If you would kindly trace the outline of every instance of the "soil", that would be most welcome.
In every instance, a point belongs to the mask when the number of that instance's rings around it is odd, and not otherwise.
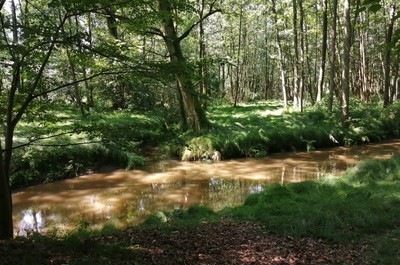
[[[228,221],[222,221],[217,223],[204,223],[195,227],[169,227],[169,229],[145,228],[134,227],[107,234],[85,237],[76,241],[74,245],[66,247],[67,243],[59,240],[49,244],[49,240],[27,239],[17,239],[9,241],[0,241],[0,264],[135,264],[158,264],[162,265],[175,264],[185,264],[189,265],[200,264],[337,264],[371,264],[366,254],[371,251],[370,246],[364,243],[336,244],[310,238],[297,239],[275,235],[262,231],[259,226],[248,223],[236,223]]]

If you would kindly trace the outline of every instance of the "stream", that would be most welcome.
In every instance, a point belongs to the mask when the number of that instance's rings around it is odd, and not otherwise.
[[[32,232],[46,233],[54,231],[64,232],[73,230],[77,227],[90,225],[91,228],[100,228],[108,224],[119,227],[137,224],[143,221],[148,215],[157,211],[172,210],[179,208],[186,208],[194,204],[206,205],[216,210],[241,204],[249,194],[262,191],[269,183],[288,183],[323,178],[330,175],[340,176],[347,168],[353,166],[360,161],[370,158],[386,159],[399,153],[400,139],[386,142],[355,147],[339,147],[307,152],[284,153],[274,154],[262,159],[245,158],[247,159],[224,160],[215,163],[199,162],[185,162],[172,160],[149,163],[143,170],[119,170],[103,173],[95,173],[57,182],[28,187],[13,194],[13,217],[15,234],[23,236]]]

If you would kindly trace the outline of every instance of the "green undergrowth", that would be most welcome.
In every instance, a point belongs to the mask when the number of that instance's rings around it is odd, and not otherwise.
[[[341,117],[340,106],[335,106],[335,112],[329,112],[326,107],[326,102],[307,108],[301,113],[290,109],[284,110],[280,102],[269,101],[245,104],[235,107],[228,105],[221,105],[209,108],[209,117],[214,127],[211,131],[201,135],[185,134],[180,136],[190,148],[195,157],[214,149],[221,152],[224,159],[243,157],[266,157],[269,153],[295,151],[312,151],[319,148],[341,145],[356,145],[379,141],[399,136],[400,120],[400,104],[396,103],[383,110],[380,101],[375,101],[367,104],[354,99],[351,103],[351,112],[349,124],[349,128],[345,129],[340,125]]]
[[[103,111],[101,115],[94,112],[84,117],[77,115],[73,110],[64,109],[49,113],[45,120],[40,120],[22,123],[16,129],[15,146],[23,146],[14,150],[11,171],[10,183],[13,189],[19,188],[35,184],[44,183],[78,176],[84,173],[110,166],[129,169],[140,167],[144,164],[144,158],[141,149],[148,146],[156,146],[165,139],[168,133],[163,126],[163,119],[155,114],[143,113],[111,112]],[[25,146],[26,142],[32,143]]]

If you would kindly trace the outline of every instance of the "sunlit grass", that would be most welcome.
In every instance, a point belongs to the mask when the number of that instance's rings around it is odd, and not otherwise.
[[[249,195],[242,206],[226,208],[218,212],[203,209],[193,218],[189,211],[164,212],[161,219],[159,214],[151,217],[145,224],[160,228],[178,224],[184,227],[196,225],[200,222],[205,222],[228,218],[241,222],[257,223],[262,226],[264,230],[281,236],[297,238],[310,237],[340,244],[358,243],[369,247],[369,255],[374,264],[400,264],[400,239],[399,235],[400,197],[400,159],[394,158],[387,160],[371,160],[363,162],[358,166],[347,171],[344,177],[339,178],[334,176],[324,178],[318,181],[309,181],[284,185],[274,184],[265,187],[260,192]]]

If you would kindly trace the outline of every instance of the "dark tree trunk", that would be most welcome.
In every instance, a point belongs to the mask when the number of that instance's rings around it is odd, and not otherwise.
[[[9,178],[8,171],[9,165],[7,165],[7,161],[6,157],[8,157],[11,155],[7,153],[12,151],[10,150],[3,150],[1,140],[0,142],[0,240],[9,239],[13,237],[13,231],[12,208],[12,204],[11,193],[9,183]]]

